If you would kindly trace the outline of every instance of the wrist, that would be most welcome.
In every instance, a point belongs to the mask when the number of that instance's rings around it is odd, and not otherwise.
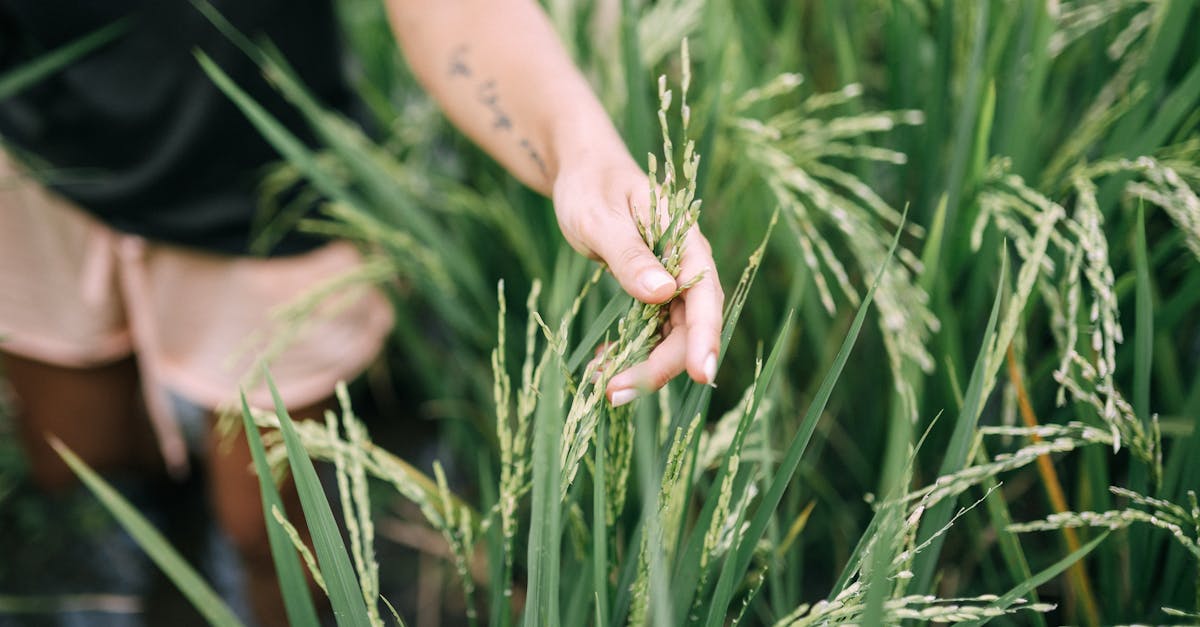
[[[557,116],[550,130],[549,146],[553,159],[552,175],[582,167],[590,168],[637,167],[626,146],[607,113],[596,99],[586,84],[581,84],[578,97],[563,100],[574,101],[574,105],[566,109],[570,114]]]
[[[643,171],[633,159],[623,141],[605,116],[602,124],[593,123],[568,125],[556,132],[552,146],[555,159],[553,173],[555,181],[559,175],[582,169],[587,169],[600,171],[627,170]]]

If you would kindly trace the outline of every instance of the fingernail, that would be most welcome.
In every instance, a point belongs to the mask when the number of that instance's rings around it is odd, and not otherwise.
[[[670,275],[662,271],[654,270],[650,270],[641,275],[639,281],[643,288],[652,293],[659,291],[663,287],[671,284],[675,281]]]
[[[633,389],[622,389],[613,393],[611,397],[611,403],[613,407],[619,407],[628,403],[637,398],[637,391]]]
[[[704,363],[703,369],[708,383],[710,384],[714,382],[717,370],[717,356],[715,352],[708,355]]]

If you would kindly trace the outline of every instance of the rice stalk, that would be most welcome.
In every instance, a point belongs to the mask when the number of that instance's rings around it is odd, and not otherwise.
[[[402,495],[416,505],[434,529],[447,533],[456,533],[447,522],[456,516],[464,523],[464,518],[477,528],[485,530],[490,523],[488,518],[482,517],[454,495],[443,495],[435,481],[393,454],[379,447],[364,435],[357,447],[340,436],[331,435],[325,426],[303,421],[294,426],[301,442],[313,458],[325,461],[334,461],[337,455],[355,455],[354,448],[361,450],[363,469],[366,473],[391,485]],[[263,428],[278,429],[278,420],[272,412],[253,410],[254,423]],[[272,461],[277,465],[280,461],[281,445],[276,437],[267,442]],[[448,496],[450,508],[445,504]]]
[[[1167,500],[1148,496],[1117,486],[1110,486],[1110,493],[1129,500],[1132,506],[1122,509],[1099,512],[1086,511],[1054,513],[1041,520],[1010,525],[1009,530],[1020,533],[1048,530],[1058,530],[1082,527],[1091,527],[1112,530],[1124,529],[1135,524],[1143,524],[1166,531],[1192,558],[1195,568],[1200,569],[1200,511],[1196,491],[1187,490],[1190,507],[1185,507]],[[1196,611],[1200,613],[1200,579],[1195,579],[1194,591],[1196,595]],[[1190,617],[1194,615],[1164,607],[1163,611],[1169,615],[1180,617]]]
[[[644,359],[661,338],[660,329],[671,304],[655,304],[633,303],[617,323],[617,335],[585,369],[565,419],[563,437],[561,492],[564,498],[593,439],[597,422],[605,408],[604,393],[609,377]],[[668,272],[677,277],[680,270],[686,235],[699,218],[700,200],[696,198],[696,174],[700,158],[691,139],[685,140],[681,164],[676,166],[667,115],[672,101],[672,92],[666,88],[666,76],[661,76],[658,83],[660,108],[658,112],[663,144],[663,180],[658,182],[658,160],[651,154],[649,158],[649,173],[652,184],[650,190],[650,216],[648,224],[635,217],[644,242],[657,255]],[[680,102],[681,131],[686,138],[690,119],[687,91],[691,81],[686,39],[681,50],[683,72]],[[678,286],[676,297],[692,285],[686,284]],[[658,215],[658,207],[665,207],[663,218]],[[620,431],[613,428],[614,436]]]
[[[728,14],[723,40],[708,38],[697,48],[715,66],[698,89],[705,164],[717,163],[705,183],[705,208],[740,208],[742,203],[779,205],[792,234],[781,249],[807,268],[814,289],[796,288],[798,294],[817,296],[817,307],[833,312],[840,301],[860,305],[863,277],[879,263],[888,242],[885,225],[900,224],[895,196],[904,197],[915,189],[895,189],[889,173],[909,155],[925,164],[941,159],[939,148],[954,145],[948,184],[963,191],[948,210],[968,214],[978,209],[978,220],[972,226],[936,218],[921,258],[902,248],[879,282],[879,327],[903,414],[954,404],[954,394],[925,385],[936,355],[955,389],[962,352],[955,347],[985,311],[958,297],[963,289],[952,272],[936,273],[939,262],[980,259],[969,280],[986,286],[994,278],[990,262],[1012,252],[1020,268],[1014,295],[996,301],[998,332],[987,333],[978,364],[979,380],[957,402],[979,410],[964,411],[938,480],[909,494],[885,494],[850,566],[854,597],[830,621],[870,623],[921,619],[983,621],[1016,609],[1005,604],[1027,595],[1054,574],[1016,575],[1015,596],[977,595],[979,585],[946,600],[911,593],[924,592],[922,577],[934,574],[941,539],[965,510],[953,502],[966,491],[980,485],[990,506],[1003,499],[995,478],[1022,469],[1043,455],[1105,446],[1131,449],[1138,464],[1160,467],[1163,453],[1157,425],[1135,386],[1132,407],[1118,389],[1125,352],[1118,303],[1122,294],[1124,238],[1131,199],[1161,206],[1177,228],[1168,236],[1197,256],[1199,233],[1194,190],[1200,180],[1195,142],[1185,138],[1195,127],[1194,113],[1153,122],[1184,137],[1183,143],[1164,147],[1148,140],[1150,159],[1136,159],[1137,152],[1111,151],[1118,138],[1141,128],[1131,121],[1168,94],[1171,81],[1147,76],[1146,63],[1164,64],[1160,34],[1171,2],[1014,2],[963,8],[950,2],[932,8],[909,0],[833,8],[807,4],[698,11],[696,2],[598,2],[593,8],[551,1],[549,9],[559,27],[571,33],[574,48],[588,66],[615,60],[621,89],[600,91],[631,95],[648,65],[644,60],[662,54],[663,42],[652,35]],[[477,344],[493,352],[482,400],[495,403],[496,459],[481,455],[481,467],[499,476],[496,503],[481,513],[462,513],[444,484],[388,466],[416,499],[425,499],[431,521],[443,525],[468,545],[476,537],[499,543],[489,555],[505,555],[503,584],[511,600],[516,537],[523,534],[521,513],[537,473],[529,462],[528,429],[550,416],[564,425],[542,441],[556,444],[550,457],[561,467],[537,498],[546,555],[542,573],[593,565],[592,582],[581,576],[560,584],[541,577],[537,594],[567,625],[592,620],[588,597],[596,604],[596,624],[649,620],[663,611],[655,590],[669,576],[674,610],[688,609],[693,623],[706,614],[710,624],[778,618],[781,608],[794,607],[797,556],[760,540],[760,520],[797,524],[804,499],[774,500],[775,490],[760,495],[761,482],[783,482],[773,467],[768,432],[793,426],[786,422],[794,391],[788,388],[767,393],[760,365],[741,400],[709,430],[696,425],[711,391],[690,385],[683,394],[659,394],[655,402],[610,411],[602,400],[605,373],[643,357],[656,340],[659,313],[617,298],[600,311],[579,297],[565,317],[555,308],[581,283],[556,277],[550,305],[538,313],[536,282],[528,305],[527,348],[518,391],[508,370],[504,293],[500,294],[499,343],[492,347],[491,318],[460,312],[447,327],[476,325]],[[324,125],[339,150],[356,154],[315,158],[349,190],[325,206],[331,220],[304,223],[310,228],[352,237],[403,259],[395,263],[418,294],[430,287],[461,280],[440,256],[442,241],[429,245],[405,225],[392,220],[395,200],[372,207],[386,174],[411,185],[390,167],[363,166],[360,158],[401,163],[394,155],[355,149],[351,134],[336,123]],[[1006,353],[1013,345],[1028,351],[1031,373],[1056,369],[1061,402],[1073,405],[1045,418],[1058,420],[1079,411],[1086,422],[1042,425],[1033,430],[1004,424],[977,428]],[[649,166],[662,185],[651,192],[672,207],[671,218],[642,225],[644,240],[669,264],[673,250],[667,241],[676,225],[675,209],[697,202],[685,183],[691,163],[701,179],[695,148],[673,146],[665,126],[671,98],[660,83],[660,124],[665,152]],[[833,26],[839,75],[863,76],[843,89],[797,97],[799,74],[776,74],[800,47],[784,37],[794,26],[816,18],[817,27]],[[459,199],[414,184],[405,194],[430,199],[439,226],[503,223],[506,208],[490,214],[490,193],[509,204],[520,192],[498,193],[487,174]],[[913,89],[964,107],[953,117],[933,105],[917,113],[921,100],[875,93],[883,72],[910,63]],[[876,28],[905,32],[901,20],[911,21],[911,48],[882,63],[852,44],[873,42]],[[1042,352],[1024,321],[1032,299],[1045,302],[1055,346]],[[593,51],[577,35],[605,20],[634,44]],[[1043,83],[1089,68],[1091,56],[1107,56],[1113,67],[1098,65],[1071,78],[1072,89],[1096,96],[1043,99]],[[1153,285],[1186,316],[1191,274],[1175,284],[1173,276]],[[759,223],[723,214],[721,233],[712,236],[732,247]],[[454,287],[464,297],[440,301],[437,307],[484,311],[485,291]],[[822,350],[825,329],[806,316],[802,339],[787,350]],[[914,207],[934,207],[943,179],[936,168],[912,201]],[[540,250],[514,256],[529,277],[549,276]],[[632,492],[642,511],[634,517],[625,508],[634,452],[643,485]],[[1018,171],[1001,159],[988,161],[992,144],[1030,143],[1013,152]],[[594,497],[592,517],[580,497],[588,490],[578,481],[578,465],[588,465]],[[1016,451],[987,457],[979,443],[1017,439]],[[760,325],[777,319],[769,298],[753,306],[751,318]],[[1155,372],[1169,372],[1180,360],[1155,348]],[[627,133],[645,137],[632,122],[638,117],[636,98],[620,99],[628,107]],[[1008,387],[1002,400],[1002,415],[1015,420],[1018,399]],[[805,544],[805,552],[823,540],[788,533],[782,545]],[[792,279],[782,265],[770,269],[771,289]],[[748,43],[777,34],[768,54],[758,54]],[[594,346],[605,339],[600,364],[581,367]],[[771,408],[781,408],[785,422],[777,426],[762,422]],[[380,473],[382,462],[364,453],[364,473]],[[868,417],[851,424],[890,427],[889,418]],[[887,102],[894,111],[866,111],[862,101]],[[326,455],[350,455],[324,435]],[[1035,154],[1039,131],[1051,139],[1045,155]],[[1160,268],[1170,256],[1166,245],[1150,257]],[[1191,415],[1182,399],[1163,413]],[[1102,600],[1119,586],[1100,578]],[[1187,486],[1190,465],[1176,471],[1176,482]],[[737,290],[729,305],[738,313],[745,299]],[[907,236],[923,237],[923,228],[906,224]],[[888,133],[891,144],[873,145],[876,134]],[[686,100],[679,111],[686,127],[691,116]],[[991,133],[991,107],[997,107],[997,133]],[[834,507],[816,510],[858,520]],[[1102,573],[1114,547],[1094,567]],[[917,557],[934,556],[925,573]],[[848,590],[835,585],[831,605]],[[980,99],[989,84],[998,100]],[[868,162],[865,167],[846,166],[845,159]],[[751,375],[741,371],[735,394]],[[742,82],[759,85],[742,96]],[[493,282],[496,276],[474,280],[480,286]],[[794,614],[808,620],[811,606]],[[717,583],[711,569],[725,567]],[[508,266],[495,272],[511,280]]]
[[[1105,169],[1084,170],[1074,181],[1075,215],[1066,219],[1064,206],[1028,187],[1020,177],[1007,173],[1007,163],[996,160],[989,169],[979,197],[981,210],[973,229],[972,244],[978,247],[983,226],[991,222],[1013,241],[1015,251],[1028,267],[1036,267],[1039,290],[1052,314],[1056,339],[1060,348],[1060,364],[1053,376],[1060,386],[1058,402],[1063,403],[1067,394],[1075,401],[1093,408],[1111,430],[1114,450],[1126,444],[1156,475],[1162,471],[1156,466],[1159,444],[1152,430],[1148,431],[1116,386],[1114,376],[1116,368],[1116,346],[1124,340],[1115,291],[1115,278],[1108,257],[1107,239],[1103,229],[1104,219],[1096,200],[1096,188],[1091,178],[1100,175]],[[1031,258],[1036,243],[1024,223],[1052,215],[1064,216],[1047,241],[1054,246],[1053,257],[1045,255]],[[1080,320],[1086,307],[1090,333],[1081,333]],[[1084,340],[1094,358],[1086,357],[1078,351]],[[1090,303],[1084,290],[1085,285],[1091,296]]]
[[[678,429],[673,437],[659,488],[656,493],[656,514],[657,524],[653,525],[653,533],[643,534],[638,556],[637,574],[631,587],[633,602],[628,619],[628,625],[635,627],[646,624],[652,599],[651,590],[651,561],[670,560],[669,547],[675,546],[676,540],[668,535],[676,529],[683,511],[684,478],[683,471],[687,466],[686,457],[692,449],[691,444],[701,421],[698,414],[690,424],[686,433]],[[652,553],[658,553],[661,557],[653,557]]]
[[[321,571],[311,550],[301,537],[299,531],[287,519],[285,514],[276,506],[272,506],[271,513],[274,520],[281,526],[305,565],[315,585],[327,595],[329,594],[328,588]]]
[[[1049,42],[1049,51],[1052,58],[1058,56],[1072,43],[1108,22],[1121,12],[1131,8],[1142,8],[1110,48],[1109,54],[1113,58],[1117,58],[1121,55],[1113,53],[1121,51],[1129,45],[1127,40],[1133,39],[1147,27],[1145,16],[1152,15],[1155,2],[1151,0],[1103,0],[1099,1],[1060,2],[1055,19],[1058,25]]]
[[[1113,495],[1126,498],[1136,507],[1100,512],[1087,511],[1055,513],[1042,520],[1015,524],[1010,526],[1010,530],[1021,533],[1035,531],[1083,527],[1098,527],[1112,530],[1123,529],[1135,523],[1144,523],[1166,531],[1200,563],[1200,511],[1197,507],[1197,497],[1194,489],[1187,492],[1191,505],[1190,509],[1169,501],[1142,495],[1124,488],[1113,486],[1109,488]]]
[[[1011,608],[1000,609],[990,605],[999,598],[995,595],[982,595],[966,598],[941,599],[927,595],[909,595],[886,601],[884,619],[887,624],[897,624],[906,620],[914,620],[924,622],[955,622],[991,619],[1024,611],[1046,613],[1055,609],[1056,605],[1044,603],[1029,603],[1021,599]],[[862,603],[857,603],[854,595],[862,591],[851,587],[844,596],[828,601],[821,601],[811,606],[802,606],[795,612],[775,623],[776,627],[800,627],[829,624],[857,625],[863,607]]]
[[[344,383],[337,386],[336,393],[341,409],[341,424],[350,447],[336,450],[333,460],[345,526],[350,540],[350,552],[366,605],[368,617],[372,625],[382,625],[383,621],[378,611],[377,599],[379,595],[378,565],[374,556],[374,529],[362,460],[362,444],[364,440],[364,431],[350,408],[348,392]],[[326,411],[325,416],[325,426],[330,439],[338,439],[338,419],[332,411]]]
[[[801,259],[808,267],[822,303],[828,312],[834,312],[834,296],[826,276],[831,275],[840,292],[855,306],[860,297],[842,260],[817,227],[825,222],[840,232],[860,273],[881,266],[891,238],[885,224],[900,225],[900,214],[856,176],[826,163],[822,160],[837,157],[904,164],[904,154],[868,145],[862,140],[871,134],[890,131],[898,126],[922,124],[924,116],[918,111],[883,112],[827,118],[814,114],[859,101],[861,86],[851,84],[838,91],[808,96],[795,107],[769,117],[754,116],[751,112],[774,101],[792,97],[803,81],[798,74],[783,74],[743,94],[735,103],[733,115],[725,122],[736,142],[781,207],[798,245]],[[940,327],[929,306],[928,296],[913,278],[923,270],[920,261],[901,247],[898,256],[903,263],[887,265],[876,299],[880,312],[879,319],[895,387],[910,418],[916,420],[916,391],[902,375],[908,363],[927,373],[934,365],[926,346],[929,335]],[[919,228],[907,227],[916,236],[923,234]]]
[[[637,30],[641,55],[641,62],[644,67],[651,68],[655,67],[676,49],[676,43],[688,39],[701,24],[705,3],[699,0],[668,0],[660,2],[647,3],[643,12],[639,18]]]

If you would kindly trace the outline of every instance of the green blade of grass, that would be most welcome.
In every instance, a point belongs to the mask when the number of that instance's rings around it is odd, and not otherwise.
[[[965,171],[971,162],[972,143],[978,138],[973,131],[977,128],[980,105],[988,81],[985,54],[990,6],[986,4],[965,3],[957,6],[966,9],[973,6],[974,20],[971,52],[966,69],[966,81],[963,98],[959,106],[953,134],[953,146],[944,184],[947,198],[946,228],[949,233],[956,233],[960,221],[962,196],[969,173]],[[947,247],[958,238],[951,237],[944,239],[943,246]],[[947,261],[957,261],[946,254],[950,250],[944,250],[941,256]]]
[[[267,372],[266,381],[271,392],[285,445],[289,463],[323,577],[326,582],[331,605],[338,625],[368,625],[369,619],[362,591],[315,468],[303,445],[272,379]]]
[[[1135,157],[1150,151],[1156,146],[1149,132],[1165,136],[1181,116],[1188,113],[1196,97],[1195,91],[1200,75],[1194,66],[1192,76],[1168,102],[1160,101],[1172,63],[1192,23],[1190,15],[1195,9],[1195,2],[1169,2],[1161,5],[1148,35],[1153,38],[1147,59],[1137,68],[1137,76],[1134,83],[1145,87],[1153,97],[1141,99],[1123,115],[1104,143],[1102,154],[1106,156]],[[1097,196],[1101,207],[1104,211],[1113,206],[1121,189],[1129,179],[1128,174],[1111,177],[1100,186]],[[1162,122],[1157,119],[1160,112],[1163,116]]]
[[[699,580],[700,553],[703,548],[704,537],[717,503],[715,495],[709,495],[689,535],[681,528],[677,534],[682,548],[676,547],[676,560],[673,595],[674,606],[678,608],[689,608]],[[749,289],[753,285],[778,218],[780,211],[776,208],[759,245],[751,255],[724,313],[724,325],[721,338],[721,354],[722,360],[744,308]],[[683,424],[684,416],[694,416],[708,405],[712,390],[711,386],[699,386],[689,382],[684,398],[672,421],[671,430],[677,429]],[[776,350],[784,335],[780,333],[765,365],[769,372],[774,372],[774,363],[782,353]],[[728,461],[726,456],[712,485],[719,485],[723,481]],[[693,441],[690,459],[693,465],[698,455],[699,437]],[[694,483],[688,481],[684,503],[690,502]],[[791,326],[794,315],[787,315],[783,323],[786,328]],[[739,494],[743,486],[734,487]],[[688,523],[685,516],[680,525]],[[692,473],[694,469],[689,467],[688,472]]]
[[[991,606],[998,609],[1006,609],[1030,592],[1060,574],[1089,553],[1108,537],[1110,533],[1106,531],[1085,545],[1015,587],[995,601]],[[978,627],[991,621],[990,617],[986,619],[957,623],[965,627]]]
[[[659,489],[662,484],[661,469],[661,460],[656,458],[655,439],[650,435],[655,431],[648,404],[640,404],[633,410],[637,433],[641,434],[634,442],[638,481],[641,494],[643,527],[648,535],[648,541],[642,546],[646,552],[647,568],[647,579],[645,588],[639,589],[647,596],[649,624],[655,627],[667,627],[677,624],[675,618],[676,612],[671,601],[669,576],[666,565],[665,549],[661,541],[663,535],[661,514],[659,510]],[[639,583],[636,579],[633,587],[638,588]]]
[[[944,193],[940,197],[933,214],[933,219],[927,233],[925,244],[921,256],[921,262],[925,271],[921,273],[918,279],[920,287],[928,294],[932,294],[935,286],[942,273],[931,270],[940,266],[942,247],[942,242],[945,232],[945,222],[947,202],[947,198]]]
[[[487,564],[489,581],[502,582],[507,581],[505,558],[506,545],[503,536],[502,524],[491,524],[488,529],[485,539],[487,551]],[[488,601],[489,616],[486,624],[497,627],[507,627],[511,621],[511,594],[506,595],[507,586],[498,583],[491,586]],[[493,470],[486,464],[481,464],[479,484],[484,501],[490,507],[495,507],[497,502],[497,488]]]
[[[570,355],[567,361],[567,372],[574,372],[583,364],[585,359],[592,351],[611,326],[629,307],[633,299],[627,293],[621,292],[612,297],[586,330],[575,350]]]
[[[1135,355],[1133,397],[1134,413],[1147,425],[1150,420],[1150,392],[1154,326],[1151,277],[1149,268],[1145,227],[1145,217],[1144,204],[1139,202],[1134,252],[1136,276],[1135,311]]]
[[[1007,254],[1002,257],[1000,274],[993,305],[980,347],[980,351],[973,367],[966,394],[939,472],[939,476],[949,474],[961,468],[965,462],[984,403],[985,378],[989,371],[988,361],[997,333],[997,325],[1006,282],[1007,268]],[[916,556],[913,566],[912,590],[924,591],[930,588],[936,567],[936,563],[945,535],[939,535],[932,539],[928,547]],[[920,528],[918,543],[926,541],[950,519],[954,506],[953,500],[943,500],[932,507],[926,514]]]
[[[895,254],[905,219],[902,219],[886,256],[859,307],[857,313],[833,363],[823,379],[785,455],[779,465],[777,474],[770,480],[770,487],[761,500],[750,524],[733,554],[725,561],[709,611],[708,623],[710,627],[719,623],[732,597],[734,578],[746,573],[759,539],[761,538],[798,466],[803,454],[855,344],[885,270]]]
[[[111,41],[129,29],[128,19],[121,19],[67,44],[42,55],[31,61],[10,70],[0,76],[0,101],[9,98],[61,69],[90,52]]]
[[[866,597],[862,617],[863,625],[881,624],[885,621],[887,603],[895,594],[892,582],[892,567],[899,553],[906,549],[902,539],[906,508],[900,498],[911,484],[916,454],[913,441],[914,422],[904,408],[903,400],[894,392],[892,396],[891,418],[887,427],[887,439],[878,479],[878,494],[884,495],[883,503],[876,515],[879,529],[871,552],[864,560],[860,568],[863,580],[867,583]],[[916,373],[908,372],[906,376],[916,378]]]
[[[1033,128],[1038,121],[1041,98],[1051,66],[1048,41],[1054,30],[1054,23],[1047,3],[1036,0],[1021,0],[1019,32],[1013,58],[1018,62],[1009,65],[999,91],[1007,96],[1002,101],[1002,109],[997,113],[995,153],[1012,157],[1015,171],[1027,178],[1031,177],[1029,156],[1037,145],[1019,130]]]
[[[606,477],[607,419],[602,417],[597,426],[594,450],[593,516],[592,526],[593,542],[592,552],[593,568],[593,592],[596,616],[596,627],[608,626],[609,600],[608,583],[608,550],[607,545],[608,531],[606,521],[607,504]]]
[[[1200,94],[1200,64],[1195,64],[1179,84],[1161,103],[1155,111],[1152,121],[1139,135],[1139,139],[1142,144],[1142,152],[1150,152],[1155,147],[1168,143],[1172,134],[1186,117],[1195,113]]]
[[[771,218],[757,248],[752,252],[735,288],[728,300],[722,316],[723,323],[718,354],[718,368],[723,361],[733,334],[741,317],[750,289],[754,283],[762,264],[766,249],[778,220],[780,211],[777,206]],[[690,416],[694,416],[708,407],[713,387],[708,385],[699,385],[689,379],[685,385],[681,401],[673,415],[669,430],[673,431],[683,426]],[[686,487],[687,493],[684,503],[690,501],[693,484],[689,482]],[[692,460],[694,461],[699,440],[693,441]],[[685,537],[680,533],[679,538]]]
[[[211,625],[230,626],[243,625],[233,612],[191,565],[187,563],[154,526],[147,521],[136,509],[57,438],[51,437],[50,444],[62,459],[88,488],[113,515],[158,566]]]
[[[533,474],[531,517],[527,558],[529,571],[524,624],[528,627],[560,624],[559,600],[560,550],[562,531],[562,503],[559,490],[561,437],[563,421],[562,411],[564,382],[561,369],[548,366],[542,384],[542,396],[535,413],[532,466]],[[548,350],[543,359],[553,359],[552,352]]]
[[[701,128],[701,137],[697,144],[697,154],[710,155],[714,154],[714,145],[719,132],[721,116],[723,111],[722,100],[724,95],[722,89],[712,89]],[[705,25],[705,38],[711,41],[727,41],[731,36],[733,20],[729,18],[728,7],[722,2],[708,2],[705,6],[706,10]],[[708,85],[722,85],[725,73],[728,46],[716,46],[712,57],[707,60],[708,72]],[[702,159],[697,170],[696,179],[701,198],[710,197],[709,178],[710,159]]]
[[[673,605],[679,608],[690,608],[694,601],[693,597],[701,581],[707,574],[700,571],[701,553],[704,547],[704,542],[720,497],[718,490],[712,490],[705,500],[704,506],[693,525],[693,530],[678,561],[675,571],[675,581],[673,593]],[[771,350],[755,385],[755,392],[750,405],[742,415],[732,441],[722,457],[718,471],[711,484],[719,487],[726,479],[732,456],[740,453],[751,423],[765,397],[785,352],[785,347],[790,339],[794,315],[788,314],[776,337]],[[733,485],[731,502],[735,502],[744,493],[753,473],[739,472]]]
[[[1181,44],[1187,36],[1190,22],[1189,15],[1195,8],[1194,2],[1170,2],[1162,5],[1150,31],[1153,41],[1149,56],[1139,67],[1136,81],[1157,90],[1162,90],[1172,62]],[[1157,98],[1143,99],[1123,117],[1106,142],[1103,154],[1115,156],[1135,156],[1144,150],[1142,135],[1145,120],[1157,111]],[[1100,199],[1105,200],[1106,195],[1102,190]]]
[[[352,206],[363,206],[363,202],[339,182],[318,163],[314,154],[304,143],[256,102],[243,90],[204,52],[196,51],[195,55],[202,68],[219,88],[231,99],[264,137],[279,153],[310,179],[321,192],[336,201]]]
[[[1017,534],[1008,531],[1008,526],[1012,524],[1011,514],[1003,493],[999,488],[1001,484],[993,477],[979,485],[985,494],[985,505],[993,527],[996,531],[998,545],[1007,570],[1014,581],[1026,581],[1034,577]],[[1031,622],[1039,627],[1046,627],[1046,621],[1041,613],[1031,612],[1028,616]],[[989,459],[985,448],[981,443],[976,453],[978,463],[985,463]],[[1034,604],[1039,601],[1035,589],[1028,592]]]
[[[621,4],[620,27],[620,40],[622,67],[624,75],[627,100],[624,130],[626,142],[634,156],[640,159],[650,151],[649,138],[654,137],[652,126],[653,107],[651,101],[648,72],[642,65],[638,36],[639,3],[634,0],[623,0]]]
[[[1144,203],[1139,203],[1137,212],[1134,242],[1134,261],[1136,281],[1135,298],[1135,321],[1133,387],[1133,406],[1135,415],[1144,425],[1149,426],[1151,421],[1150,398],[1151,372],[1153,356],[1153,316],[1152,289],[1146,241]],[[1138,525],[1129,530],[1129,557],[1133,572],[1146,572],[1147,568],[1156,562],[1158,547],[1150,548],[1150,527]],[[1161,473],[1138,461],[1134,461],[1130,464],[1128,489],[1147,495],[1161,486],[1149,487],[1149,476],[1159,477]],[[1153,578],[1145,577],[1134,583],[1137,598],[1147,598]]]
[[[591,581],[591,573],[589,569],[591,562],[590,556],[578,554],[573,550],[563,555],[564,565],[562,569],[566,572],[579,574],[560,583],[560,590],[566,593],[561,618],[563,625],[586,625],[594,615],[594,611],[591,607],[594,601],[594,588]],[[578,540],[571,540],[572,544]]]
[[[294,626],[316,626],[320,624],[303,568],[287,533],[272,515],[265,515],[269,542],[289,623]],[[260,486],[263,509],[267,514],[277,508],[281,513],[286,511],[277,488],[274,483],[259,430],[254,423],[244,394],[241,394],[243,425]]]
[[[628,557],[622,561],[621,569],[618,575],[616,594],[610,620],[609,627],[618,627],[625,624],[630,609],[632,598],[631,587],[636,576],[638,559]],[[644,522],[641,517],[637,517],[637,522],[629,536],[629,541],[625,544],[629,547],[640,547],[642,535],[645,533]]]
[[[1193,416],[1191,435],[1173,447],[1167,465],[1162,493],[1169,499],[1181,502],[1186,498],[1186,492],[1200,485],[1200,372],[1193,381],[1193,392],[1183,414]],[[1155,591],[1159,599],[1182,599],[1193,593],[1191,583],[1197,578],[1185,574],[1195,567],[1190,555],[1172,542],[1167,548],[1160,580],[1166,584],[1163,589]],[[1200,606],[1200,595],[1196,595],[1193,601]],[[1187,601],[1178,601],[1181,605]]]

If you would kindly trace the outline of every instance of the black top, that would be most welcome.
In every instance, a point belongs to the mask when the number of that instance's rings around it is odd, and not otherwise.
[[[261,105],[311,144],[311,136],[300,116],[262,77],[255,63],[214,27],[188,0],[0,0],[0,73],[127,16],[130,26],[120,36],[10,99],[0,101],[0,138],[43,161],[57,173],[49,182],[53,188],[116,229],[175,244],[234,254],[246,253],[257,202],[256,185],[265,165],[280,157],[199,67],[192,50],[200,47]],[[352,99],[342,75],[336,20],[329,0],[212,0],[212,4],[238,29],[252,38],[264,36],[274,42],[315,96],[329,107],[346,111]],[[292,234],[274,249],[275,255],[307,251],[317,243],[314,239]]]

